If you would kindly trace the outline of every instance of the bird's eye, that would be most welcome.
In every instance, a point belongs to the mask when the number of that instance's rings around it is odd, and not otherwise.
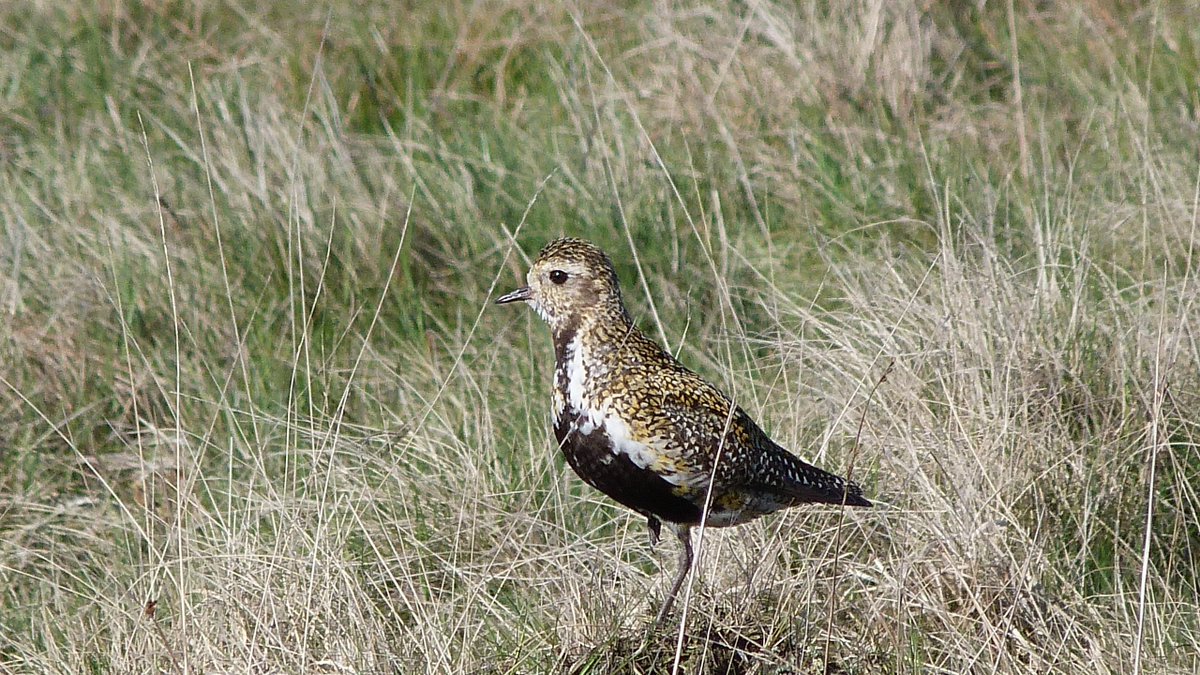
[[[550,281],[558,285],[560,285],[566,282],[569,275],[565,272],[561,270],[554,270],[550,272],[549,277]]]

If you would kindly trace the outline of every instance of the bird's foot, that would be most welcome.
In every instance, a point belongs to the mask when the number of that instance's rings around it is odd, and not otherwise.
[[[660,538],[661,530],[661,522],[656,518],[650,515],[647,519],[647,524],[649,535],[650,548],[654,548],[657,544]]]

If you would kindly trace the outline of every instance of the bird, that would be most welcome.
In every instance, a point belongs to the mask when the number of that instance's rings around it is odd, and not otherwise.
[[[691,529],[696,526],[719,527],[739,525],[775,511],[807,503],[870,507],[859,485],[809,464],[776,443],[730,397],[682,363],[636,326],[624,303],[612,259],[600,247],[584,239],[568,237],[551,240],[541,250],[525,276],[527,284],[494,300],[498,304],[524,302],[551,328],[555,357],[551,414],[554,435],[567,463],[583,481],[646,519],[651,547],[658,543],[664,521],[680,540],[679,567],[655,621],[664,622],[694,562]]]

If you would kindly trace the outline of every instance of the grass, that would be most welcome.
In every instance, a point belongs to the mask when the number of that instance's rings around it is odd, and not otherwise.
[[[1200,13],[1188,3],[1093,3],[1086,8],[1010,3],[578,5],[506,0],[478,3],[251,6],[210,2],[11,4],[0,17],[0,443],[0,672],[549,672],[592,673],[1193,672],[1200,668],[1200,482],[1196,251],[1200,172],[1194,141],[1200,118]],[[779,441],[838,473],[852,472],[880,507],[867,512],[801,508],[732,530],[707,532],[684,623],[648,628],[676,555],[671,541],[649,551],[642,521],[586,488],[559,459],[547,427],[551,351],[546,329],[530,312],[492,307],[490,299],[517,284],[537,247],[558,234],[586,235],[612,252],[638,322],[738,399]]]

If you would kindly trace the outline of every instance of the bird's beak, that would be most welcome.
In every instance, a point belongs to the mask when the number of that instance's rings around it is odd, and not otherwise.
[[[532,290],[528,287],[521,287],[495,300],[495,304],[503,304],[520,301],[526,301],[530,300],[532,296]]]

